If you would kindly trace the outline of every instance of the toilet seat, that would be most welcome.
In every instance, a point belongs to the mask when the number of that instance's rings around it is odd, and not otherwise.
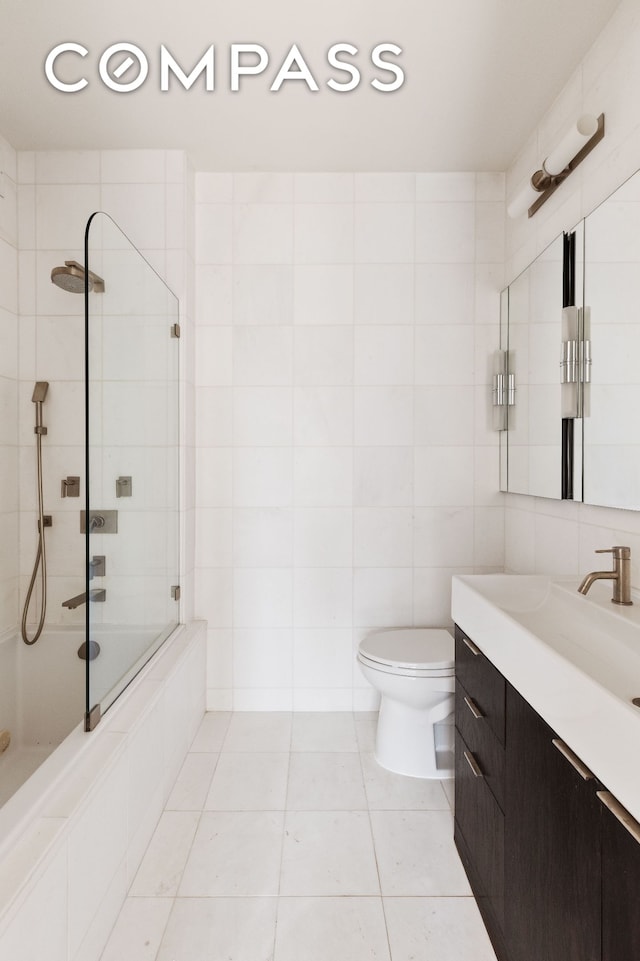
[[[359,662],[364,666],[376,671],[397,676],[403,676],[411,678],[451,678],[454,674],[454,670],[450,668],[439,670],[431,670],[428,668],[403,668],[396,665],[386,665],[368,658],[359,652],[358,657]]]
[[[359,658],[373,669],[400,675],[420,677],[450,677],[454,672],[455,649],[453,636],[446,629],[411,628],[413,629],[396,629],[372,632],[359,643]]]

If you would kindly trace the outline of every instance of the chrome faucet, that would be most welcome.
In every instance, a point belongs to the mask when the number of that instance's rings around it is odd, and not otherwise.
[[[97,589],[89,591],[88,597],[86,592],[85,592],[62,602],[62,606],[72,610],[87,602],[87,599],[92,602],[104,602],[106,599],[106,589]]]
[[[631,552],[629,546],[615,546],[608,549],[595,550],[595,553],[612,553],[614,566],[612,571],[597,571],[587,574],[577,590],[585,596],[595,580],[606,579],[614,581],[612,603],[623,605],[631,605],[630,562],[630,556]]]

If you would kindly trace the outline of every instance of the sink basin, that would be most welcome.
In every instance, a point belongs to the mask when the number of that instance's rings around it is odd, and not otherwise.
[[[586,597],[577,592],[578,581],[556,580],[540,575],[491,575],[454,575],[452,589],[452,617],[522,695],[585,762],[607,788],[640,820],[640,770],[635,761],[640,745],[640,709],[631,702],[640,695],[640,598],[636,595],[633,607],[611,605],[611,582],[596,582]]]

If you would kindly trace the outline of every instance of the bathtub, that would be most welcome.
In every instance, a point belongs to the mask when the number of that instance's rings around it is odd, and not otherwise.
[[[86,662],[77,655],[84,640],[84,626],[72,627],[48,628],[35,645],[27,646],[14,635],[6,638],[0,646],[0,731],[8,731],[11,739],[8,749],[0,755],[0,808],[21,785],[84,718],[85,708]],[[103,697],[124,674],[125,682],[133,678],[166,637],[159,631],[101,627],[92,632],[92,638],[100,644],[100,653],[91,663],[91,691],[96,694],[91,703]],[[131,665],[125,672],[123,665]]]
[[[13,703],[16,733],[7,753],[38,749],[48,755],[0,809],[0,958],[35,957],[55,961],[97,961],[205,710],[205,661],[206,633],[204,621],[180,626],[142,669],[90,734],[83,731],[85,663],[75,654],[83,636],[69,631],[54,631],[42,639],[43,668],[37,690],[43,705],[27,719],[20,712],[20,702],[32,696],[37,686],[35,668]],[[1,644],[0,670],[12,662],[24,681],[24,664],[33,667],[36,652],[25,646],[26,656],[15,645]],[[52,716],[51,699],[61,683],[67,695]],[[59,663],[70,655],[73,666],[61,680]]]
[[[0,730],[9,732],[11,740],[8,748],[0,757],[0,805],[4,804],[15,791],[54,750],[84,717],[84,663],[77,656],[76,651],[84,636],[80,627],[68,629],[48,629],[34,646],[27,646],[15,635],[5,637],[0,646]]]

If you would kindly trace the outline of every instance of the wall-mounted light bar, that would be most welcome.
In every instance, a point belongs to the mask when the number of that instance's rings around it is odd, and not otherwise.
[[[515,381],[514,374],[509,371],[509,363],[508,352],[504,350],[495,350],[494,355],[494,371],[492,383],[493,428],[498,431],[507,430],[508,426],[508,408],[515,406]]]
[[[562,309],[562,332],[560,370],[561,396],[561,409],[563,418],[572,418],[588,416],[589,412],[588,405],[589,394],[588,389],[591,379],[590,307],[578,308],[572,306]]]
[[[604,137],[605,125],[604,113],[597,117],[590,114],[583,114],[567,132],[558,145],[543,162],[541,169],[535,171],[522,191],[514,197],[507,207],[508,217],[517,218],[527,210],[530,219],[537,211]]]

